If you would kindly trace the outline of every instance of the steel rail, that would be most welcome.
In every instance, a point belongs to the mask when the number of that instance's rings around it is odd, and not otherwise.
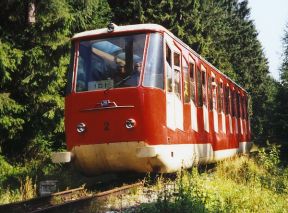
[[[72,211],[75,212],[77,208],[78,209],[84,208],[88,206],[93,202],[101,201],[102,200],[106,200],[112,195],[120,195],[125,193],[133,188],[135,188],[143,185],[143,181],[136,183],[120,187],[110,190],[109,190],[92,195],[84,197],[81,198],[76,200],[72,200],[67,202],[51,206],[31,212],[32,213],[56,212],[68,212]]]
[[[5,212],[9,213],[11,212],[15,213],[30,212],[40,207],[45,206],[51,206],[55,200],[60,199],[63,203],[63,200],[68,199],[72,199],[73,195],[84,192],[84,187],[80,187],[78,188],[72,189],[59,192],[51,194],[46,196],[33,198],[28,200],[11,203],[0,205],[0,212]],[[70,196],[71,198],[66,198]]]
[[[120,195],[133,188],[139,187],[139,186],[143,185],[143,182],[140,182],[128,185],[127,185],[110,190],[105,191],[94,194],[89,194],[85,193],[85,189],[82,187],[64,191],[51,194],[52,195],[35,198],[29,200],[12,203],[0,205],[0,212],[23,213],[32,213],[55,212],[70,212],[66,210],[68,209],[83,208],[93,202],[102,200],[106,200],[109,196],[114,195]],[[78,192],[78,197],[73,197],[73,195],[77,194]]]

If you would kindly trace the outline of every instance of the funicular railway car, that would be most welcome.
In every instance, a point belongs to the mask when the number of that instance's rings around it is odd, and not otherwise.
[[[65,127],[68,152],[60,153],[54,153],[53,158],[54,162],[72,161],[84,174],[91,175],[107,172],[128,171],[170,173],[182,168],[188,168],[197,163],[208,163],[230,157],[236,154],[249,152],[252,145],[250,141],[250,128],[247,107],[248,96],[246,91],[222,73],[162,26],[154,24],[145,24],[122,26],[118,26],[110,24],[107,28],[83,32],[75,35],[72,39],[73,50],[71,67],[68,80],[68,89],[65,101]]]

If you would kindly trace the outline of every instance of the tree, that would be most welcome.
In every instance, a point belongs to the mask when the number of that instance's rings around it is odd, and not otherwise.
[[[277,134],[281,140],[283,140],[287,142],[288,134],[288,122],[287,124],[288,118],[288,23],[286,26],[285,34],[283,40],[283,45],[284,49],[283,60],[280,71],[280,84],[279,91],[277,97],[279,101],[277,108],[277,121],[278,121],[276,126],[277,130]]]
[[[28,159],[40,157],[47,151],[61,147],[64,142],[64,93],[66,81],[66,74],[69,62],[70,44],[70,39],[73,34],[80,31],[93,29],[101,27],[110,22],[110,10],[109,6],[105,0],[91,0],[79,1],[67,0],[63,1],[59,0],[37,1],[5,0],[0,2],[1,12],[0,17],[1,21],[0,26],[0,79],[1,83],[0,88],[0,132],[1,136],[0,143],[2,154],[8,157],[15,157],[20,156]],[[27,21],[31,1],[34,5],[36,16],[36,20],[34,24]]]
[[[228,6],[231,14],[230,19],[231,32],[232,32],[228,42],[223,45],[227,45],[225,49],[230,53],[230,58],[229,60],[232,64],[233,69],[237,75],[237,82],[245,88],[249,93],[251,98],[250,101],[251,112],[250,110],[251,119],[251,123],[253,138],[257,141],[264,141],[259,139],[265,135],[267,123],[265,123],[264,117],[267,107],[268,97],[266,93],[266,88],[270,79],[269,77],[268,64],[267,60],[263,52],[263,49],[257,37],[258,34],[253,23],[250,19],[250,10],[248,7],[248,1],[244,0],[239,3],[236,1],[232,1],[232,5]]]

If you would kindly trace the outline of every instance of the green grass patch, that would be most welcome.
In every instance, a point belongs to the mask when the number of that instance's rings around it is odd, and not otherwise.
[[[257,155],[253,157],[244,156],[240,156],[220,162],[216,166],[213,171],[199,172],[198,168],[193,168],[192,171],[180,171],[176,180],[174,190],[159,190],[157,201],[140,205],[136,212],[216,212],[288,212],[288,169],[280,166],[279,153],[277,146],[271,146],[267,149],[260,149]],[[165,187],[166,181],[162,178],[158,182],[157,186],[161,185]]]

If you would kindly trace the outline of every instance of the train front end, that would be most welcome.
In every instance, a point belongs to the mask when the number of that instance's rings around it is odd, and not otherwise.
[[[165,112],[160,104],[151,108],[149,102],[164,100],[163,83],[163,60],[159,59],[157,54],[162,55],[163,50],[161,41],[162,37],[160,33],[150,29],[139,26],[135,28],[110,26],[110,28],[95,30],[77,34],[72,38],[73,51],[68,81],[68,86],[65,101],[65,127],[67,146],[69,157],[80,171],[87,175],[94,175],[99,173],[124,171],[148,172],[155,169],[147,157],[141,155],[143,148],[152,143],[161,143],[164,134]],[[147,77],[143,76],[145,67],[150,70]],[[151,84],[151,69],[154,76],[152,84]],[[142,84],[153,85],[148,89]],[[155,58],[148,60],[147,56]]]

